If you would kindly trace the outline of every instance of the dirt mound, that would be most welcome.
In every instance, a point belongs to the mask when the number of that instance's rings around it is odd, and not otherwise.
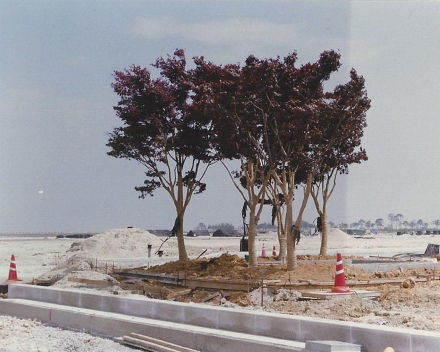
[[[246,280],[251,279],[265,279],[282,280],[287,282],[301,279],[306,280],[329,281],[334,280],[335,268],[335,263],[331,262],[306,262],[299,259],[297,269],[291,271],[287,271],[287,265],[283,264],[275,263],[274,259],[266,258],[259,267],[249,268],[248,264],[243,258],[225,253],[219,257],[210,259],[205,258],[193,260],[170,262],[162,265],[151,267],[148,272],[172,274],[175,273],[185,272],[187,276],[200,277],[217,277]],[[345,267],[347,278],[368,279],[373,278],[372,274],[367,272],[362,269],[354,267]]]
[[[103,285],[99,285],[98,288],[105,290],[112,291],[118,288],[118,281],[112,277],[108,275],[94,271],[87,270],[85,271],[78,271],[72,272],[68,274],[60,280],[53,285],[60,288],[68,288],[87,287],[94,286],[92,281],[103,282],[108,282],[107,286]],[[85,279],[82,283],[81,279]]]
[[[248,263],[243,258],[225,253],[219,257],[210,259],[205,258],[192,260],[171,262],[161,265],[151,267],[148,272],[172,274],[175,273],[185,272],[187,276],[202,277],[225,277],[233,279],[244,278],[249,274]]]
[[[82,253],[78,253],[68,258],[66,262],[60,264],[50,271],[43,274],[37,278],[37,280],[46,281],[56,281],[60,280],[69,274],[75,271],[87,271],[91,269],[92,265],[91,260]]]
[[[333,243],[344,244],[344,246],[351,245],[355,246],[358,244],[355,238],[354,238],[343,231],[339,229],[335,228],[330,228],[328,232],[328,241],[329,243]]]
[[[68,252],[72,253],[77,252],[85,253],[89,257],[109,258],[140,257],[147,256],[148,252],[148,245],[152,246],[152,253],[156,252],[162,244],[164,245],[160,248],[168,253],[177,253],[177,248],[171,243],[167,242],[163,244],[164,239],[161,238],[143,229],[131,228],[126,229],[115,229],[106,231],[89,238],[81,242],[74,243]]]

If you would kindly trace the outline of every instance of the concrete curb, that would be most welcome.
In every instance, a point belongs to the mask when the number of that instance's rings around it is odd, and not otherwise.
[[[142,297],[128,297],[104,295],[92,292],[15,284],[9,287],[9,302],[19,299],[23,299],[42,302],[127,315],[133,319],[139,317],[164,321],[175,324],[185,324],[219,330],[254,335],[260,338],[264,337],[302,342],[309,341],[341,341],[361,345],[364,352],[382,352],[387,346],[392,346],[396,352],[438,352],[440,344],[440,333],[364,324],[298,316],[263,312],[259,311],[155,300]],[[0,312],[5,309],[2,304]]]
[[[249,352],[282,352],[303,351],[305,343],[283,340],[240,333],[207,328],[138,317],[128,316],[121,314],[104,312],[80,308],[68,307],[50,303],[30,301],[19,299],[0,300],[0,313],[34,319],[60,327],[87,331],[110,337],[127,335],[133,332],[150,336],[182,346],[202,351],[217,352],[228,352],[232,351]]]

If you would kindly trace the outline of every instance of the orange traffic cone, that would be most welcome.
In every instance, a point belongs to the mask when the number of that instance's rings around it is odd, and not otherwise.
[[[11,260],[9,273],[9,277],[7,281],[5,282],[23,281],[19,279],[18,280],[16,267],[15,260],[15,256],[13,255],[11,255]]]
[[[275,257],[277,256],[276,251],[276,246],[273,246],[272,256]]]
[[[263,242],[262,251],[261,257],[262,255],[262,257],[266,257],[266,252],[265,245]]]
[[[350,289],[346,286],[345,279],[345,275],[343,267],[342,255],[339,253],[337,253],[337,260],[335,278],[334,287],[332,287],[331,292],[336,293],[346,293],[350,292]]]

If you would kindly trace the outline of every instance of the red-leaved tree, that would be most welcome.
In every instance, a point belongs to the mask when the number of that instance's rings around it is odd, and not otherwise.
[[[211,126],[210,121],[199,107],[204,98],[200,95],[203,77],[186,68],[186,60],[183,50],[176,50],[173,57],[160,58],[152,65],[161,71],[159,78],[153,79],[148,69],[135,66],[114,73],[115,81],[112,86],[120,100],[114,108],[118,117],[122,120],[123,126],[114,129],[107,144],[112,150],[107,154],[114,157],[135,160],[144,166],[146,178],[143,185],[134,188],[141,193],[140,198],[153,194],[156,189],[161,187],[170,195],[177,213],[173,218],[173,234],[177,235],[180,261],[188,259],[183,236],[184,215],[193,195],[204,191],[206,186],[202,179],[213,158],[211,143]]]
[[[284,68],[280,73],[279,80],[279,94],[278,101],[279,111],[269,123],[269,133],[273,134],[270,139],[273,143],[272,148],[276,153],[276,166],[272,172],[273,177],[278,188],[281,192],[285,201],[284,230],[287,236],[287,269],[292,270],[296,268],[296,259],[295,248],[299,241],[299,229],[301,225],[303,213],[307,204],[315,171],[322,158],[320,150],[316,147],[320,139],[320,134],[324,132],[319,127],[319,114],[320,108],[323,103],[324,93],[323,84],[340,66],[340,55],[333,51],[324,51],[316,62],[296,67],[296,55],[290,55],[284,59]],[[304,184],[304,191],[301,195],[301,203],[295,220],[293,216],[293,203],[297,188],[299,184]]]
[[[312,197],[322,225],[320,255],[326,255],[328,236],[327,216],[328,202],[336,186],[336,179],[339,174],[348,174],[349,165],[368,160],[366,152],[361,146],[361,140],[366,123],[366,113],[370,106],[370,100],[367,95],[364,78],[358,75],[353,68],[350,73],[350,82],[337,86],[334,91],[326,94],[321,108],[320,119],[320,126],[323,131],[320,142],[323,158],[315,174],[312,192]]]
[[[249,266],[257,266],[257,256],[255,246],[256,227],[264,204],[267,183],[270,176],[270,164],[265,150],[262,146],[264,135],[264,116],[266,107],[261,105],[259,99],[263,88],[269,89],[271,82],[267,79],[261,81],[249,58],[245,66],[231,65],[220,66],[206,61],[202,57],[195,60],[197,67],[196,71],[204,77],[209,77],[204,81],[210,84],[203,87],[204,94],[203,103],[198,106],[208,112],[212,120],[213,132],[213,145],[218,159],[222,161],[237,190],[241,195],[245,204],[244,212],[249,216],[248,233]],[[226,159],[238,161],[240,167],[236,170],[230,170],[225,162]]]

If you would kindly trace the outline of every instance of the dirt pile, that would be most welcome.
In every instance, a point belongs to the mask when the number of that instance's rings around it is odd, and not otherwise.
[[[210,259],[204,258],[194,260],[170,262],[162,265],[151,267],[148,272],[172,274],[180,272],[184,272],[187,276],[238,279],[246,280],[251,279],[260,279],[288,281],[301,280],[330,281],[334,280],[335,268],[334,256],[332,256],[330,261],[315,260],[310,262],[302,260],[305,256],[299,256],[297,269],[291,271],[287,271],[287,265],[278,263],[272,258],[261,259],[259,267],[249,268],[247,262],[243,258],[225,253],[219,257]],[[347,278],[366,279],[375,278],[374,274],[369,273],[362,269],[354,267],[349,267],[345,269]],[[312,256],[307,256],[307,259],[312,258]],[[315,255],[315,258],[322,258]]]
[[[108,273],[107,265],[102,264],[98,260],[112,259],[113,264],[113,259],[124,258],[146,257],[148,254],[148,245],[152,246],[152,254],[160,248],[167,251],[168,254],[177,253],[177,247],[173,244],[167,242],[163,244],[163,239],[143,229],[131,228],[125,229],[112,229],[96,235],[83,241],[74,242],[66,252],[65,260],[49,271],[39,276],[36,280],[43,281],[54,282],[60,280],[73,272],[86,271],[94,270],[103,273]]]
[[[54,284],[55,287],[62,288],[97,288],[101,290],[105,290],[111,292],[117,290],[119,287],[119,282],[112,277],[108,275],[94,271],[86,270],[84,271],[75,271],[68,274]]]
[[[73,253],[78,252],[83,253],[92,258],[107,258],[138,257],[147,256],[148,252],[148,245],[150,245],[153,254],[162,246],[161,250],[171,253],[177,253],[177,247],[169,242],[163,243],[166,238],[161,238],[145,230],[136,228],[128,228],[126,229],[115,229],[103,232],[87,239],[85,241],[74,243],[68,252]]]

